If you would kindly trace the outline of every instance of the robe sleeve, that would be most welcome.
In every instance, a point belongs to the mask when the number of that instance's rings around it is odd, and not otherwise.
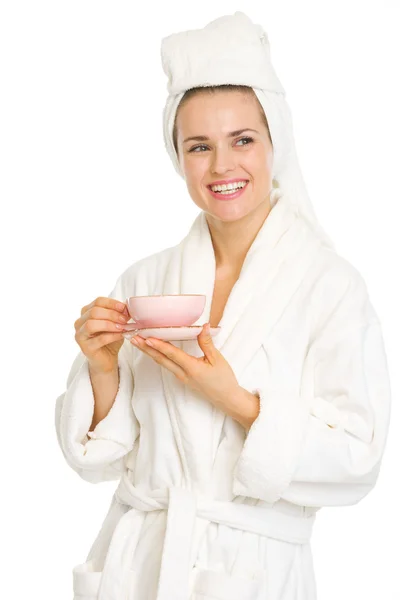
[[[304,367],[304,387],[300,385],[301,390],[292,389],[287,381],[251,390],[260,396],[260,413],[250,428],[234,471],[233,491],[235,495],[244,495],[274,503],[281,498],[298,505],[315,507],[349,505],[357,503],[372,490],[377,480],[386,443],[390,416],[391,394],[387,362],[380,322],[367,296],[366,288],[362,278],[350,285],[347,293],[327,320],[325,327],[310,344]]]
[[[126,461],[128,454],[133,448],[140,431],[139,424],[133,411],[132,400],[134,385],[131,351],[128,340],[124,340],[118,355],[119,385],[116,397],[110,411],[96,426],[93,431],[89,432],[94,412],[94,395],[90,378],[88,361],[85,355],[80,351],[74,360],[68,376],[64,393],[56,399],[55,414],[55,424],[58,442],[67,464],[83,478],[91,483],[119,479],[126,468]],[[125,297],[120,276],[109,297],[125,302]]]

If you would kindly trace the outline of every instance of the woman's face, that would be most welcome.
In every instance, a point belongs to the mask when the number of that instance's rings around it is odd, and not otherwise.
[[[220,92],[212,95],[200,94],[189,99],[179,110],[177,117],[177,142],[180,163],[191,198],[198,207],[218,220],[233,221],[240,219],[259,208],[270,208],[269,195],[272,185],[273,150],[267,129],[263,123],[257,98],[237,92]],[[236,198],[229,199],[229,195],[214,196],[208,187],[218,181],[231,179],[248,182],[240,195]],[[202,139],[186,139],[201,136]]]

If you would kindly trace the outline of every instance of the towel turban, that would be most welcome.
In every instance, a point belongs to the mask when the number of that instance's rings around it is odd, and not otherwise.
[[[305,219],[329,247],[335,246],[318,221],[308,195],[297,157],[294,139],[291,112],[285,98],[285,91],[271,63],[269,42],[268,37],[262,26],[253,23],[245,13],[237,11],[232,15],[222,16],[212,21],[203,28],[174,33],[162,39],[161,46],[162,67],[168,78],[168,95],[163,112],[163,130],[164,144],[176,170],[180,176],[184,178],[173,143],[173,131],[176,112],[181,99],[187,90],[195,87],[214,86],[225,84],[244,85],[252,88],[264,111],[268,122],[273,146],[273,185],[285,194],[298,212]],[[271,205],[274,203],[274,188],[271,194]]]

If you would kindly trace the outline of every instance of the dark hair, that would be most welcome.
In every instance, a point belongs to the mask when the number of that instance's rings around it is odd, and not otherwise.
[[[214,94],[215,93],[225,91],[240,92],[249,96],[253,96],[257,101],[259,106],[261,119],[267,129],[268,135],[272,146],[272,141],[268,123],[264,110],[253,90],[251,87],[245,85],[241,85],[221,84],[223,85],[211,86],[204,86],[191,88],[185,92],[180,102],[176,111],[173,130],[173,143],[175,150],[178,156],[177,139],[177,127],[176,125],[179,108],[191,98],[202,93]]]

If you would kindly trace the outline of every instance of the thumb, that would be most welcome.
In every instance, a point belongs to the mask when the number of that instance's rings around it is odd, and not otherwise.
[[[210,333],[210,323],[203,324],[203,328],[198,337],[198,342],[200,347],[209,363],[213,366],[216,364],[217,357],[218,353],[216,348],[214,345],[213,340]]]
[[[211,334],[210,333],[210,324],[209,322],[204,324],[202,330],[199,335],[199,340],[203,345],[207,345],[214,346]]]

